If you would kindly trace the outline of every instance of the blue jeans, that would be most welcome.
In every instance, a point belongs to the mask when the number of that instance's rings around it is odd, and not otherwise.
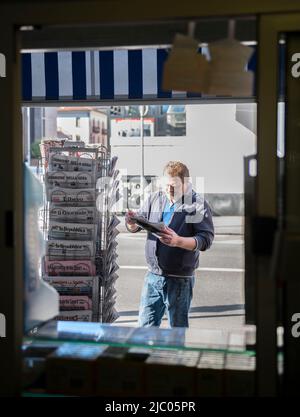
[[[148,272],[145,277],[144,282],[144,286],[142,292],[139,313],[139,326],[144,327],[157,326],[159,327],[165,311],[167,312],[169,323],[171,327],[188,327],[188,314],[193,294],[193,290],[195,279],[195,277],[189,278],[183,278],[165,277]]]

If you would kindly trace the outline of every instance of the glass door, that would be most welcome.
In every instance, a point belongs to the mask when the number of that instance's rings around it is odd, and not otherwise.
[[[256,193],[256,215],[253,219],[253,247],[256,257],[257,278],[256,283],[257,304],[256,313],[257,337],[257,387],[259,395],[274,395],[281,391],[283,395],[295,395],[300,369],[298,332],[299,334],[299,301],[297,297],[300,288],[297,258],[300,243],[299,234],[299,143],[298,139],[299,121],[300,82],[299,77],[300,38],[299,34],[300,14],[287,14],[278,16],[264,16],[260,18],[259,31],[259,54],[258,105],[258,157]],[[283,325],[284,338],[282,351],[278,350],[278,323]],[[280,155],[276,153],[278,137],[281,137],[281,150]],[[279,379],[277,375],[278,358],[282,364],[282,352],[284,365],[278,368]],[[280,98],[280,85],[284,87],[282,91],[285,95]],[[281,54],[285,55],[279,66]]]

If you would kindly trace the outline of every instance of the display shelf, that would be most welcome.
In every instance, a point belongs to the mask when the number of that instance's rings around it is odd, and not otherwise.
[[[109,324],[96,323],[90,322],[77,322],[57,321],[53,320],[33,329],[25,335],[24,342],[29,343],[35,341],[55,341],[59,343],[68,342],[77,343],[102,344],[114,346],[135,347],[140,347],[158,349],[169,349],[203,351],[217,351],[242,354],[251,356],[255,355],[255,326],[244,326],[241,328],[231,330],[217,329],[173,328],[162,328],[152,327],[148,328],[136,327],[113,326]]]

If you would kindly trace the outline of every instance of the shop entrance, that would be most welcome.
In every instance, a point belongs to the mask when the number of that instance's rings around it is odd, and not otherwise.
[[[215,238],[212,249],[201,253],[200,264],[197,270],[192,304],[189,317],[190,327],[217,328],[228,328],[241,326],[245,323],[244,249],[244,159],[256,154],[256,109],[255,104],[202,102],[184,102],[145,105],[148,114],[144,117],[144,139],[140,135],[141,122],[138,105],[116,106],[97,106],[23,107],[24,145],[27,164],[38,171],[44,169],[40,145],[46,140],[52,138],[82,141],[89,145],[98,144],[110,149],[111,156],[118,158],[117,166],[120,172],[122,198],[113,209],[121,222],[118,226],[118,279],[115,284],[115,304],[118,314],[113,321],[115,325],[137,326],[137,318],[144,278],[147,268],[144,252],[146,233],[130,234],[125,226],[124,215],[127,209],[137,210],[162,175],[164,165],[170,160],[179,160],[189,167],[194,189],[204,194],[212,210],[215,229]],[[166,316],[161,327],[168,327]],[[144,181],[141,187],[141,175]],[[241,110],[244,118],[240,118]]]
[[[23,123],[24,157],[27,164],[38,171],[45,168],[43,145],[46,139],[67,140],[87,146],[103,146],[112,158],[117,158],[118,180],[121,186],[121,199],[114,208],[120,222],[118,228],[120,232],[116,239],[118,244],[117,255],[118,278],[113,289],[110,293],[115,305],[115,312],[104,319],[119,325],[136,326],[143,281],[147,268],[144,255],[145,233],[129,234],[123,221],[126,209],[138,209],[153,186],[162,175],[164,165],[171,160],[178,160],[186,164],[189,168],[194,189],[204,195],[212,210],[216,236],[211,250],[201,254],[190,314],[190,327],[237,327],[245,323],[245,278],[244,239],[245,209],[244,205],[245,187],[244,174],[249,175],[248,159],[256,155],[256,115],[255,96],[240,97],[204,96],[200,94],[162,90],[163,67],[168,55],[168,46],[128,47],[89,49],[53,49],[35,51],[29,48],[37,41],[30,34],[24,37],[25,48],[22,54],[23,76]],[[247,30],[239,35],[244,43],[251,46],[254,50],[247,65],[249,71],[255,71],[256,59],[255,20],[249,18]],[[47,207],[43,196],[44,205],[41,216],[44,224],[44,236],[47,240]],[[199,48],[199,54],[208,55],[207,43]],[[94,321],[104,321],[98,314],[89,316]],[[236,19],[236,28],[242,28],[245,23]],[[253,308],[246,321],[253,323]],[[143,118],[139,110],[142,104],[144,108]],[[223,31],[227,35],[228,27],[224,26]],[[72,314],[69,319],[81,316]],[[168,326],[164,318],[162,326]],[[67,317],[65,311],[60,318]],[[65,292],[62,300],[67,301]]]

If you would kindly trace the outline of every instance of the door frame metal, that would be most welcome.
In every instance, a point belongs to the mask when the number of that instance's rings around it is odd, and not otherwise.
[[[259,24],[258,67],[258,112],[257,116],[258,130],[258,145],[257,154],[258,174],[256,186],[256,216],[261,219],[273,221],[273,225],[277,223],[278,205],[278,197],[277,171],[278,167],[277,154],[277,111],[279,74],[278,55],[278,42],[280,33],[300,30],[300,13],[292,14],[268,15],[260,15]],[[275,261],[270,254],[258,253],[256,258],[257,272],[256,288],[257,302],[256,318],[257,340],[257,394],[261,396],[272,396],[278,394],[277,353],[277,326],[278,322],[277,311],[277,286],[274,268],[270,266]],[[277,254],[275,238],[276,232],[272,240],[273,248],[273,258]]]

